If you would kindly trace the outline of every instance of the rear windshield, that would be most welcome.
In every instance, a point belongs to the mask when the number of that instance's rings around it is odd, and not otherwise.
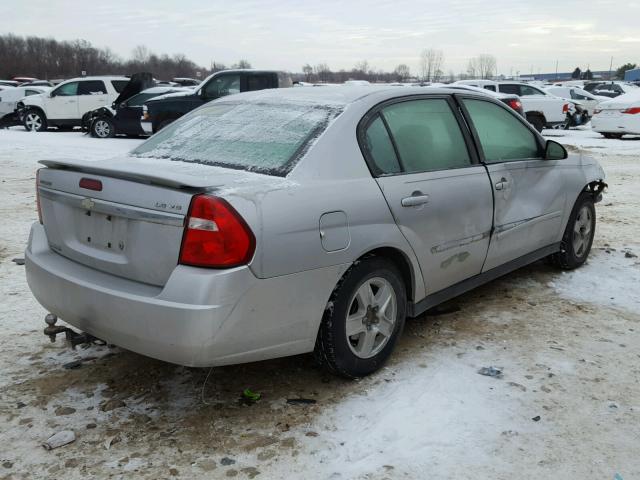
[[[245,170],[285,177],[309,147],[335,117],[341,113],[343,107],[303,103],[257,103],[215,102],[199,108],[165,128],[131,152],[133,156],[159,158],[212,165]]]

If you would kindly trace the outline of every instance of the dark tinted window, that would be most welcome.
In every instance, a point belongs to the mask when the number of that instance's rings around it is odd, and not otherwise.
[[[490,90],[495,92],[496,91],[496,87],[493,85],[486,85],[485,84],[484,89]]]
[[[263,89],[274,88],[274,79],[272,75],[252,75],[247,77],[247,91],[259,90]]]
[[[71,82],[60,86],[53,91],[55,96],[74,96],[78,94],[78,82]]]
[[[111,83],[117,93],[121,93],[125,87],[129,82],[128,80],[115,80],[111,81]]]
[[[511,94],[520,95],[520,86],[516,84],[504,84],[499,86],[499,91],[503,93]]]
[[[541,95],[544,96],[543,92],[533,87],[526,85],[521,85],[520,88],[520,95],[523,96]]]
[[[375,174],[380,175],[399,173],[401,169],[392,143],[387,130],[380,116],[378,116],[368,127],[365,134],[365,148],[374,164]]]
[[[103,81],[91,80],[86,81],[80,81],[78,89],[78,95],[98,95],[107,93],[106,88]]]
[[[211,79],[204,87],[204,96],[209,99],[217,98],[228,95],[235,94],[240,92],[240,76],[235,74],[231,75],[222,75]]]
[[[383,114],[397,147],[403,169],[406,173],[447,169],[468,166],[470,161],[464,138],[454,115],[447,101],[443,99],[426,99],[422,100],[407,101],[391,105],[383,109]]]
[[[42,93],[42,92],[35,90],[28,89],[26,90],[25,91],[25,96],[36,95]]]
[[[496,163],[504,161],[540,158],[540,154],[538,144],[534,135],[527,127],[505,108],[491,102],[472,99],[464,99],[463,101],[469,113],[472,122],[478,135],[486,163]]]

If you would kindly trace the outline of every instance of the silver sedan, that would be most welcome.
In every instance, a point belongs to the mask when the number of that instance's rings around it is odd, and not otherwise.
[[[439,303],[544,257],[562,269],[573,269],[585,263],[593,240],[596,219],[594,206],[605,187],[603,169],[590,157],[568,153],[559,143],[546,141],[510,108],[481,93],[442,89],[354,87],[267,90],[228,97],[199,107],[143,143],[126,157],[97,162],[46,160],[37,180],[40,221],[33,225],[26,253],[27,280],[35,297],[48,311],[92,336],[151,357],[189,366],[216,366],[312,352],[329,371],[349,377],[361,377],[377,370],[390,355],[408,317],[416,317]]]

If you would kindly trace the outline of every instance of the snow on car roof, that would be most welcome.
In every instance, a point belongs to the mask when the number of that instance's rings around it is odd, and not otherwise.
[[[152,87],[144,90],[139,93],[152,94],[158,94],[172,92],[179,92],[181,91],[190,92],[193,90],[185,87],[165,86],[155,86],[157,87]]]
[[[366,86],[329,86],[321,88],[312,88],[308,87],[269,89],[241,93],[215,100],[221,102],[246,101],[285,102],[290,101],[323,104],[347,105],[366,97],[374,96],[381,101],[387,98],[392,98],[396,96],[455,93],[460,91],[444,87],[402,87],[387,85],[373,85]]]

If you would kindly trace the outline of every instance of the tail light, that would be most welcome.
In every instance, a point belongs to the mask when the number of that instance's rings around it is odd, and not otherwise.
[[[636,114],[640,113],[640,107],[632,107],[625,110],[622,110],[622,113],[625,114]]]
[[[41,168],[36,171],[36,203],[39,222],[41,224],[43,223],[42,219],[42,215],[40,199],[39,187],[40,181],[39,183],[40,172]]]
[[[563,106],[562,112],[565,113],[567,113],[569,110],[569,104],[566,104],[566,102]]]
[[[192,266],[214,268],[230,268],[249,263],[255,251],[255,238],[249,227],[244,220],[232,206],[224,200],[216,197],[201,194],[193,197],[189,209],[180,252],[179,263]]]
[[[511,99],[513,100],[508,100],[508,105],[513,109],[517,111],[521,111],[522,109],[522,105],[520,101],[515,99]]]

